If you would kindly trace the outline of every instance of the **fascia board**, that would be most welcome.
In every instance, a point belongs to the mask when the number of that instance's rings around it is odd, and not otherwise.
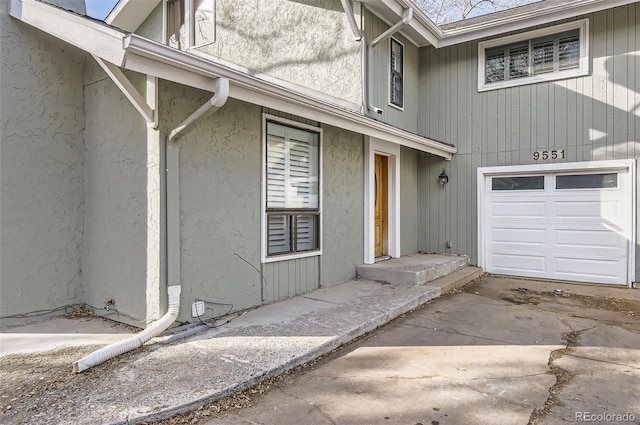
[[[556,5],[552,7],[543,7],[527,13],[509,16],[499,20],[493,20],[462,28],[443,32],[439,40],[435,46],[440,48],[502,34],[509,32],[521,30],[565,19],[576,17],[637,2],[637,0],[585,0],[578,4],[572,3]]]
[[[124,51],[122,47],[122,40],[126,33],[103,25],[92,20],[35,0],[11,0],[10,7],[10,15],[19,20],[83,50],[87,52],[98,56],[116,65],[121,66],[124,60]]]
[[[124,47],[127,52],[125,68],[152,75],[165,79],[210,91],[215,91],[212,87],[213,79],[223,77],[230,80],[230,97],[240,100],[293,114],[305,118],[326,123],[331,125],[433,154],[448,159],[458,150],[454,147],[404,131],[390,125],[373,120],[357,112],[345,109],[298,92],[260,79],[229,67],[224,66],[135,35],[128,35],[124,41]]]
[[[161,0],[120,0],[115,7],[110,13],[105,20],[106,23],[130,32],[136,31],[141,24],[145,21]]]
[[[383,17],[376,8],[381,6],[401,18],[404,8],[411,7],[414,12],[414,17],[409,24],[410,30],[404,29],[400,31],[413,43],[420,47],[431,45],[437,48],[446,47],[514,31],[524,30],[528,28],[578,16],[584,15],[637,2],[637,0],[585,0],[578,2],[559,4],[549,7],[541,7],[526,13],[517,14],[468,26],[458,29],[444,31],[432,21],[410,0],[372,0],[365,2],[373,13],[388,24],[388,20]],[[411,35],[406,34],[410,31]]]

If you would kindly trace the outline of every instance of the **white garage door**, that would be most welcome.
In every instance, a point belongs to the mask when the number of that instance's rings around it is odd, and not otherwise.
[[[510,173],[495,173],[496,167],[482,172],[484,201],[481,205],[481,242],[484,246],[483,261],[485,270],[492,273],[620,285],[629,283],[633,246],[633,204],[631,170],[627,163],[627,168],[560,170],[533,172],[529,166],[526,173],[513,173],[513,166]]]

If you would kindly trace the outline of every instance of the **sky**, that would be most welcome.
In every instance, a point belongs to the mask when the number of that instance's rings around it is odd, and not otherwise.
[[[85,0],[87,15],[97,19],[104,20],[109,13],[114,7],[118,0]]]

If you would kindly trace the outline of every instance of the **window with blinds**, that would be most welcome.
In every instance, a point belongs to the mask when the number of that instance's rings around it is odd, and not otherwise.
[[[393,38],[390,38],[390,95],[389,100],[390,104],[394,105],[400,108],[403,108],[403,72],[404,50],[404,46],[399,42]]]
[[[588,68],[587,61],[581,59],[586,58],[587,48],[586,37],[588,20],[583,20],[512,36],[479,43],[481,74],[479,80],[479,90],[506,87],[513,85],[526,84],[588,74]]]
[[[319,133],[289,126],[267,120],[266,141],[266,224],[267,256],[298,253],[319,250],[320,211],[319,206],[319,184],[320,152]]]

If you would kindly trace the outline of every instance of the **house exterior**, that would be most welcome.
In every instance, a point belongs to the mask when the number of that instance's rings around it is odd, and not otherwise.
[[[76,1],[50,4],[34,0],[13,0],[2,5],[1,111],[1,324],[9,324],[79,302],[122,312],[112,318],[144,327],[166,311],[167,286],[181,286],[181,322],[206,318],[279,300],[354,277],[356,265],[423,251],[470,255],[470,261],[491,272],[632,286],[637,279],[636,144],[640,135],[640,1],[547,1],[443,27],[434,26],[412,3],[401,0],[321,1],[121,1],[103,24],[86,17]],[[438,182],[444,170],[449,183]]]

